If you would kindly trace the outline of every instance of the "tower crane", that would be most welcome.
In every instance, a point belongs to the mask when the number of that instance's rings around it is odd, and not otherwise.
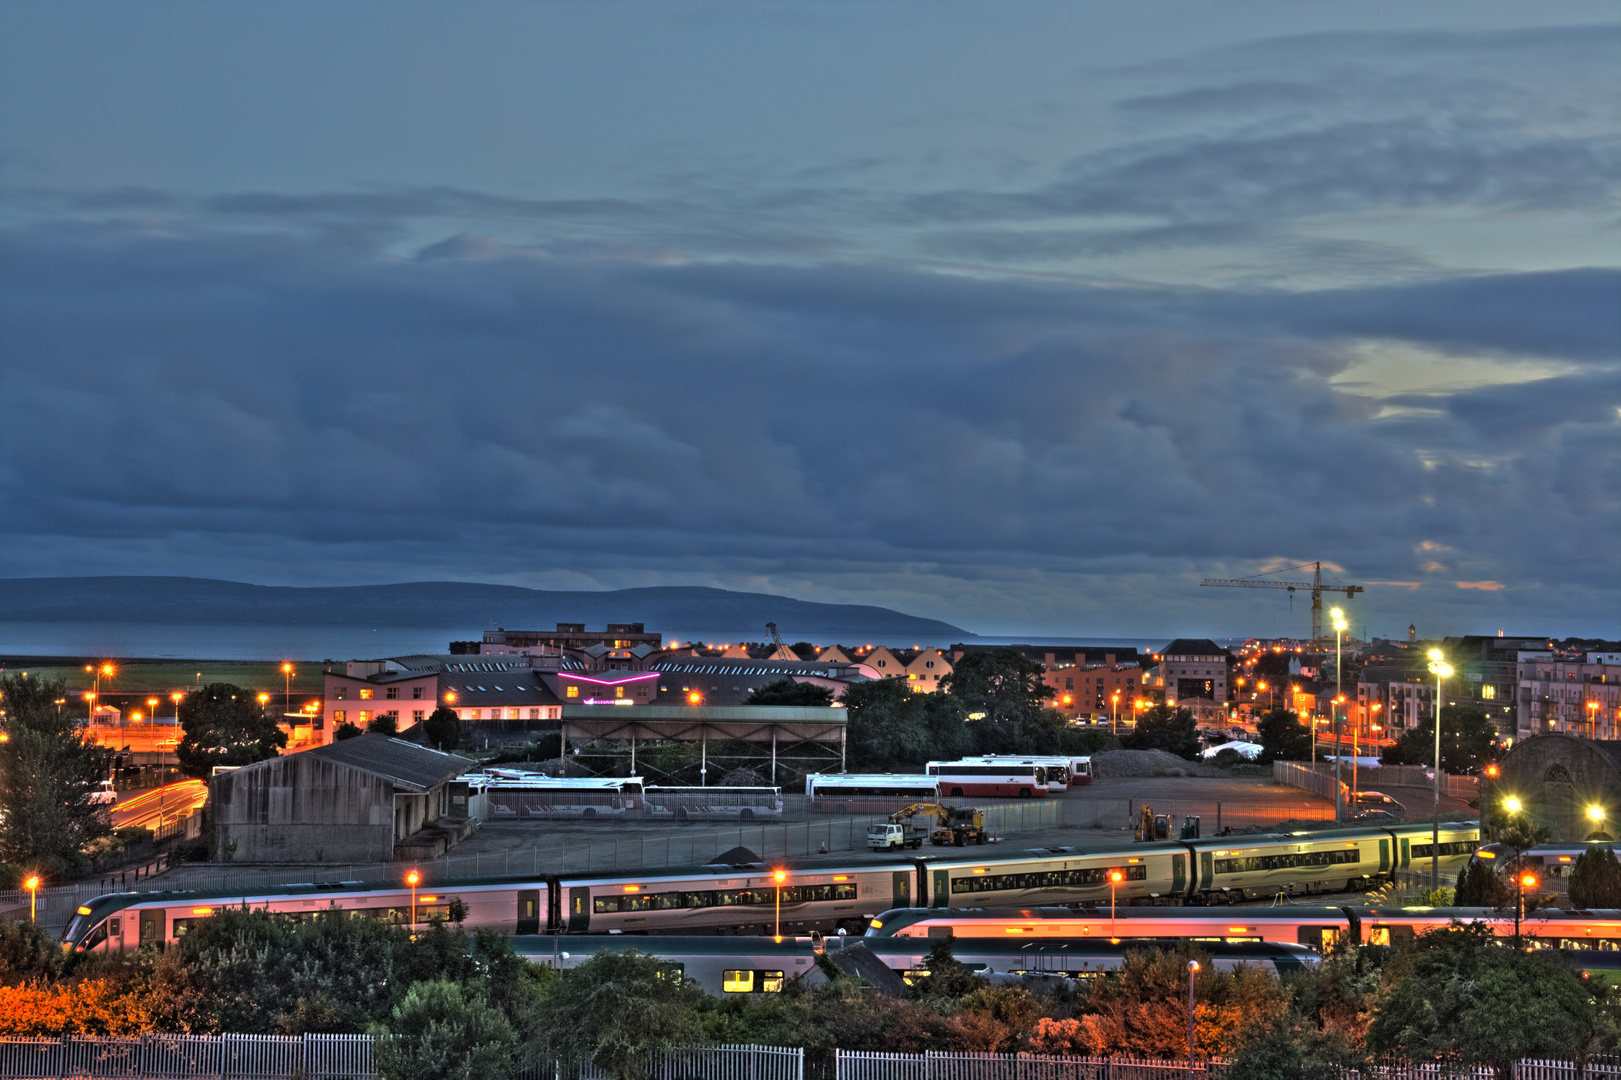
[[[1324,640],[1322,630],[1322,593],[1325,587],[1322,579],[1322,565],[1320,561],[1273,572],[1279,573],[1311,567],[1314,571],[1311,582],[1292,582],[1255,577],[1240,579],[1204,579],[1200,586],[1276,589],[1286,589],[1292,595],[1297,589],[1310,590],[1311,598],[1312,641],[1314,646]],[[1335,582],[1325,586],[1332,592],[1344,591],[1348,599],[1365,590],[1363,586]]]

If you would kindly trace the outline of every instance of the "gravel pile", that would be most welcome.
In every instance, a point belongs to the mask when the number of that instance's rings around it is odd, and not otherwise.
[[[1162,750],[1131,750],[1121,749],[1094,754],[1091,759],[1093,771],[1098,777],[1117,778],[1173,777],[1203,777],[1218,778],[1230,776],[1228,772],[1215,767],[1189,761]]]

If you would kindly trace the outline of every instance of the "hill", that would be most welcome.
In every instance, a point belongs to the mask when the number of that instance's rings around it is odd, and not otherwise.
[[[470,639],[490,625],[513,629],[549,628],[557,622],[584,622],[595,628],[607,622],[644,622],[651,631],[764,640],[766,621],[774,621],[789,640],[811,639],[960,640],[974,636],[952,625],[875,606],[818,603],[771,595],[700,587],[657,587],[604,591],[542,591],[513,586],[457,582],[422,582],[350,587],[271,587],[195,577],[121,577],[0,578],[0,621],[315,626],[387,625],[429,629],[464,626]]]

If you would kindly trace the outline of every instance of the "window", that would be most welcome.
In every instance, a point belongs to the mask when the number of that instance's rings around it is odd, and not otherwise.
[[[784,977],[784,972],[779,970],[767,970],[759,972],[760,980],[760,991],[766,993],[779,993],[783,991]]]
[[[412,688],[412,699],[419,700],[423,699],[425,687],[420,686],[416,686]]]
[[[369,700],[373,698],[374,694],[374,690],[369,687],[361,687],[358,694],[360,699],[365,700]]]
[[[723,983],[722,988],[724,993],[752,993],[754,989],[754,972],[750,970],[741,970],[729,969],[723,971]]]
[[[340,685],[335,688],[335,700],[345,700],[347,697],[347,687]]]
[[[360,711],[358,714],[358,721],[361,726],[369,724],[373,714],[369,711]]]
[[[579,687],[576,685],[568,685],[566,688],[565,696],[569,698],[577,698],[579,695]]]
[[[1065,689],[1070,690],[1074,689],[1073,682],[1074,682],[1073,678],[1065,678]]]
[[[1089,868],[1085,869],[1002,874],[993,875],[989,874],[959,877],[951,881],[951,892],[955,894],[1025,889],[1083,886],[1099,886],[1107,884],[1107,868]],[[1147,866],[1139,864],[1127,866],[1124,870],[1126,881],[1147,880]]]
[[[625,688],[621,685],[615,687],[615,698],[623,698],[625,695]]]
[[[335,723],[342,723],[346,721],[346,710],[335,710],[333,713],[333,718]]]
[[[385,697],[390,700],[398,699],[399,687],[391,686],[385,689]]]
[[[414,723],[423,723],[426,715],[424,710],[414,710],[412,714]]]
[[[537,720],[541,718],[540,715],[541,710],[537,708],[531,708],[529,711],[529,720]]]

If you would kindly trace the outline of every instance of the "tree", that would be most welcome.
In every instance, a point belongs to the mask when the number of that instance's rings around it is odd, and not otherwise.
[[[1508,906],[1512,898],[1510,889],[1490,863],[1476,859],[1466,864],[1459,873],[1453,899],[1454,906],[1502,908]]]
[[[1002,648],[968,653],[958,661],[952,673],[941,680],[941,689],[961,702],[970,718],[982,719],[991,723],[1018,723],[1036,720],[1055,690],[1044,682],[1045,668],[1016,649]]]
[[[1269,763],[1274,760],[1297,761],[1310,759],[1312,741],[1310,730],[1299,721],[1297,712],[1284,709],[1273,709],[1264,714],[1257,722],[1257,730],[1263,750],[1259,756],[1260,763]]]
[[[475,987],[448,980],[434,980],[414,984],[390,1013],[387,1023],[375,1027],[378,1071],[385,1080],[484,1080],[510,1074],[517,1037],[507,1018]]]
[[[635,1080],[639,1062],[649,1054],[682,1043],[697,1041],[703,1032],[699,1017],[705,1005],[705,995],[665,961],[633,949],[600,952],[563,975],[545,1001],[540,1027],[549,1048],[565,1061],[590,1061],[619,1080]]]
[[[1204,1055],[1229,1054],[1248,1032],[1258,1030],[1285,1014],[1285,997],[1276,977],[1260,968],[1241,965],[1227,972],[1216,969],[1207,956],[1187,944],[1172,950],[1146,949],[1129,953],[1113,977],[1090,980],[1086,1014],[1080,1018],[1080,1040],[1090,1052],[1156,1057],[1179,1057],[1186,1054],[1188,976],[1187,961],[1198,959],[1202,966],[1194,981],[1197,1050]]]
[[[1602,908],[1621,908],[1621,865],[1610,845],[1591,845],[1576,860],[1569,879],[1568,892],[1571,903],[1576,907],[1585,909]]]
[[[377,712],[368,722],[366,728],[367,732],[383,734],[389,736],[397,735],[398,728],[398,719],[397,714],[390,712]]]
[[[1161,703],[1153,706],[1141,715],[1133,730],[1121,739],[1122,746],[1131,749],[1157,749],[1169,752],[1190,760],[1197,758],[1200,750],[1196,720],[1191,710]]]
[[[858,768],[884,768],[903,765],[920,767],[927,759],[958,756],[970,748],[961,704],[946,694],[913,693],[903,680],[878,680],[848,685],[840,702],[848,709],[847,752]]]
[[[1251,677],[1254,682],[1267,682],[1269,700],[1273,693],[1284,693],[1291,684],[1291,680],[1298,677],[1290,674],[1290,663],[1296,654],[1270,651],[1262,654],[1256,661],[1251,670]]]
[[[924,966],[926,974],[913,979],[909,995],[921,999],[940,999],[955,1000],[988,985],[986,979],[954,957],[952,939],[942,937],[933,944]]]
[[[1396,1053],[1413,1060],[1448,1060],[1487,1065],[1507,1080],[1517,1058],[1563,1056],[1586,1041],[1598,1021],[1593,996],[1563,962],[1540,953],[1500,947],[1489,926],[1475,924],[1435,930],[1419,936],[1397,964],[1368,1029],[1367,1046],[1376,1053]]]
[[[1441,750],[1443,770],[1457,775],[1483,766],[1500,756],[1501,750],[1496,729],[1490,722],[1484,709],[1473,705],[1447,705],[1441,709]],[[1395,746],[1385,752],[1381,760],[1389,764],[1434,765],[1435,716],[1431,712],[1424,715],[1417,726],[1404,731]]]
[[[105,815],[89,801],[93,789],[106,771],[102,753],[80,735],[74,720],[58,704],[66,695],[64,682],[19,675],[0,678],[0,695],[6,707],[6,740],[0,743],[0,860],[51,874],[73,873],[82,867],[84,845],[110,831]]]
[[[334,741],[342,741],[360,736],[364,732],[355,724],[346,720],[337,724],[333,733]]]
[[[433,711],[425,721],[422,733],[427,744],[442,749],[454,750],[459,744],[461,732],[461,724],[457,713],[449,707],[441,706]]]
[[[274,757],[287,743],[287,734],[279,728],[274,718],[257,705],[250,691],[228,683],[215,683],[190,692],[178,706],[183,735],[175,753],[183,772],[195,777],[206,777],[219,765],[244,765]]]
[[[834,696],[832,689],[809,682],[799,682],[790,677],[784,677],[765,684],[750,694],[747,704],[769,706],[829,706],[833,704]]]

